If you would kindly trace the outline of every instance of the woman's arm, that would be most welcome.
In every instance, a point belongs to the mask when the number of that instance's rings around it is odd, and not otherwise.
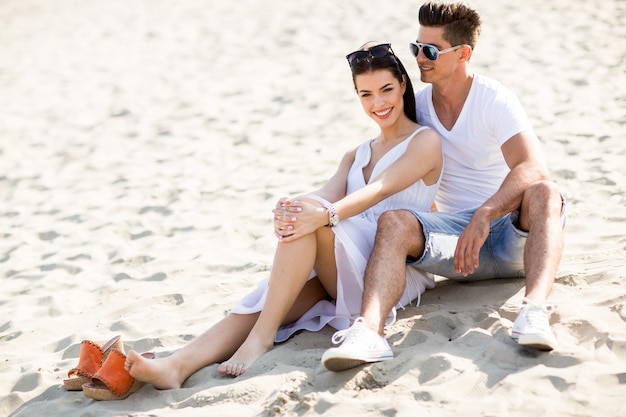
[[[406,188],[421,179],[427,182],[434,183],[439,177],[443,162],[441,146],[439,136],[434,130],[426,129],[418,134],[412,139],[403,155],[366,186],[346,196],[334,204],[340,219],[350,217],[362,212],[388,197]]]
[[[287,235],[291,235],[298,215],[302,217],[301,223],[305,226],[305,219],[309,220],[307,223],[311,225],[309,214],[319,208],[317,219],[321,219],[325,212],[325,209],[321,203],[304,195],[292,199],[284,197],[279,200],[273,210],[275,234],[281,239]],[[334,202],[339,200],[345,196],[347,187],[347,180],[349,171],[354,161],[356,154],[356,148],[347,152],[343,157],[334,175],[319,189],[310,193],[318,196],[330,202]],[[326,225],[323,224],[319,226],[301,227],[299,231],[298,237],[314,232],[317,228]]]
[[[341,160],[337,170],[333,176],[319,189],[310,193],[310,194],[314,194],[330,202],[337,201],[346,196],[348,174],[351,167],[354,162],[356,155],[356,148],[346,153]],[[307,197],[305,196],[301,196],[300,198]]]
[[[443,160],[439,136],[432,130],[428,129],[421,132],[412,139],[408,146],[406,151],[401,157],[363,188],[345,196],[345,185],[344,188],[344,197],[336,200],[326,196],[336,197],[336,194],[321,194],[328,189],[323,187],[318,195],[333,203],[340,219],[344,219],[353,216],[362,212],[388,197],[406,188],[421,179],[428,183],[435,183],[439,177],[443,164]],[[288,233],[284,233],[282,229],[275,232],[284,241],[291,241],[301,236],[312,232],[328,224],[329,217],[328,210],[316,201],[310,201],[304,196],[299,199],[290,202],[292,209],[296,208],[301,211],[290,213],[286,223],[281,225]],[[347,183],[347,170],[345,179]]]

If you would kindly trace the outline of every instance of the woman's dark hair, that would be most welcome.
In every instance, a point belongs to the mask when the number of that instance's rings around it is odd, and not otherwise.
[[[417,124],[415,97],[411,80],[405,68],[399,58],[394,55],[390,47],[390,52],[386,55],[382,57],[371,57],[353,62],[351,65],[352,79],[356,90],[356,76],[365,73],[381,70],[389,70],[401,85],[404,81],[406,84],[406,88],[403,96],[404,112],[409,119]],[[381,43],[376,43],[368,42],[359,49],[361,51],[368,51]]]

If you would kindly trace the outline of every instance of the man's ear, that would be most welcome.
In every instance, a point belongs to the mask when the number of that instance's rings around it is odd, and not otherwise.
[[[473,51],[473,49],[468,45],[463,45],[463,47],[461,49],[462,53],[459,59],[463,61],[469,61],[472,55]]]

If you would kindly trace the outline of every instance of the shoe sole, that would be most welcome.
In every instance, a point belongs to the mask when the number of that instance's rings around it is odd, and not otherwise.
[[[519,345],[530,348],[545,351],[549,351],[553,350],[556,346],[540,336],[536,335],[517,335],[512,337],[516,340]]]
[[[357,359],[341,358],[331,358],[323,362],[323,366],[328,370],[334,372],[338,372],[357,367],[368,362],[361,360]]]
[[[388,353],[379,355],[371,356],[366,358],[362,357],[357,357],[354,355],[341,354],[341,352],[332,352],[328,355],[325,354],[322,359],[322,363],[325,368],[330,371],[337,372],[353,368],[368,363],[374,363],[393,359],[393,354]]]

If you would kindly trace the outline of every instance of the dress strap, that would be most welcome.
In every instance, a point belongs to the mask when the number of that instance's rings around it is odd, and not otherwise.
[[[427,126],[422,126],[417,129],[410,135],[404,141],[409,140],[411,139],[420,132],[427,129],[431,129]]]

